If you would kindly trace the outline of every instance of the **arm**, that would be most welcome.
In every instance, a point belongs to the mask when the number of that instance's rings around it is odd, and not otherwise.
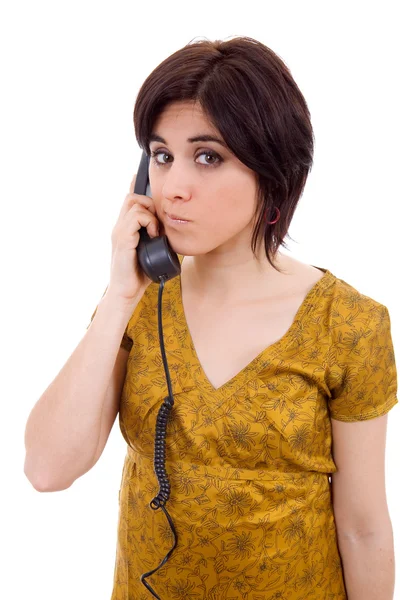
[[[332,474],[332,495],[339,550],[341,557],[348,600],[393,600],[395,576],[395,564],[392,526],[387,505],[385,485],[385,451],[387,422],[388,416],[385,414],[377,418],[356,422],[342,422],[332,418],[333,458],[338,470]]]
[[[25,442],[26,454],[24,472],[37,491],[49,491],[65,489],[93,466],[102,450],[109,432],[107,423],[112,423],[116,413],[116,395],[120,392],[122,373],[120,363],[123,357],[126,363],[127,350],[120,349],[121,340],[132,312],[141,299],[136,300],[134,305],[122,303],[106,293],[99,303],[96,315],[84,336],[57,376],[44,392],[31,411],[25,428]],[[118,374],[118,382],[114,381]]]

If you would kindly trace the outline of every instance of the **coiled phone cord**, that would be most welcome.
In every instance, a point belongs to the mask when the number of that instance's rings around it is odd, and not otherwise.
[[[167,518],[174,536],[174,545],[169,551],[158,567],[140,576],[140,580],[156,599],[162,600],[144,579],[154,573],[164,565],[177,545],[177,533],[171,518],[164,505],[170,497],[170,485],[165,468],[165,455],[166,431],[168,419],[171,410],[174,403],[169,371],[166,358],[162,326],[162,294],[167,278],[161,276],[160,281],[158,300],[158,329],[162,356],[168,389],[168,394],[160,408],[157,417],[155,433],[154,468],[160,487],[158,495],[152,499],[149,506],[154,510],[161,508],[165,514]]]

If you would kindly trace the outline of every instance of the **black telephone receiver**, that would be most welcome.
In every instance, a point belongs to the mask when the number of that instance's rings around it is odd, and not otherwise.
[[[166,235],[150,238],[145,227],[141,227],[139,231],[140,239],[137,248],[137,257],[139,265],[145,273],[153,282],[160,283],[162,277],[166,280],[172,279],[181,273],[181,267],[179,259],[176,252],[172,249]],[[151,197],[151,193],[149,181],[149,158],[144,150],[143,151],[136,178],[134,189],[134,193],[145,195]]]

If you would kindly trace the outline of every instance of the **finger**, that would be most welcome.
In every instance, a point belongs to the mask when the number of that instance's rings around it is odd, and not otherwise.
[[[139,207],[143,207],[149,210],[154,216],[157,220],[156,210],[152,199],[146,196],[139,195],[135,194],[128,194],[125,199],[121,208],[118,218],[117,222],[121,222],[125,219],[127,214],[133,209],[133,213]]]
[[[139,204],[145,207],[151,211],[156,216],[156,211],[153,199],[151,197],[139,194],[130,193],[126,195],[126,196],[122,204],[118,218],[119,219],[123,218],[127,213],[135,204]]]
[[[156,216],[156,211],[153,199],[147,196],[138,194],[129,194],[127,197],[127,202],[128,210],[136,204],[140,205],[146,208]]]
[[[132,218],[136,220],[142,225],[140,226],[146,227],[150,226],[150,230],[156,234],[159,229],[160,223],[158,220],[157,216],[154,215],[144,210],[139,209],[137,205],[133,205],[127,216],[127,221],[130,222]]]

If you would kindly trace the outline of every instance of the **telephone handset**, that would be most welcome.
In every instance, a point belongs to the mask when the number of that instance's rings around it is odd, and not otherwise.
[[[139,265],[145,273],[153,282],[160,283],[160,278],[164,276],[164,280],[168,280],[173,278],[181,273],[181,268],[179,259],[177,253],[173,251],[169,243],[167,236],[163,235],[155,238],[150,238],[145,227],[141,227],[139,231],[140,239],[137,248],[137,257]],[[151,197],[151,193],[148,173],[149,165],[149,158],[144,150],[143,151],[136,178],[134,189],[134,193],[149,196]]]
[[[139,231],[140,238],[137,248],[137,258],[140,267],[152,281],[160,284],[158,291],[158,329],[162,358],[167,382],[168,394],[164,399],[157,415],[155,431],[154,452],[154,470],[159,483],[159,492],[151,501],[149,506],[154,510],[161,508],[168,520],[174,537],[174,544],[161,562],[159,566],[141,575],[140,580],[156,599],[161,600],[160,596],[155,592],[145,579],[150,576],[163,566],[177,545],[178,536],[170,515],[165,507],[170,495],[170,484],[165,467],[167,425],[174,402],[172,387],[166,356],[164,344],[162,322],[162,295],[166,281],[181,274],[181,266],[177,253],[172,250],[166,235],[150,238],[146,228],[142,226]],[[135,182],[134,193],[151,197],[148,171],[149,167],[149,156],[143,151]]]

